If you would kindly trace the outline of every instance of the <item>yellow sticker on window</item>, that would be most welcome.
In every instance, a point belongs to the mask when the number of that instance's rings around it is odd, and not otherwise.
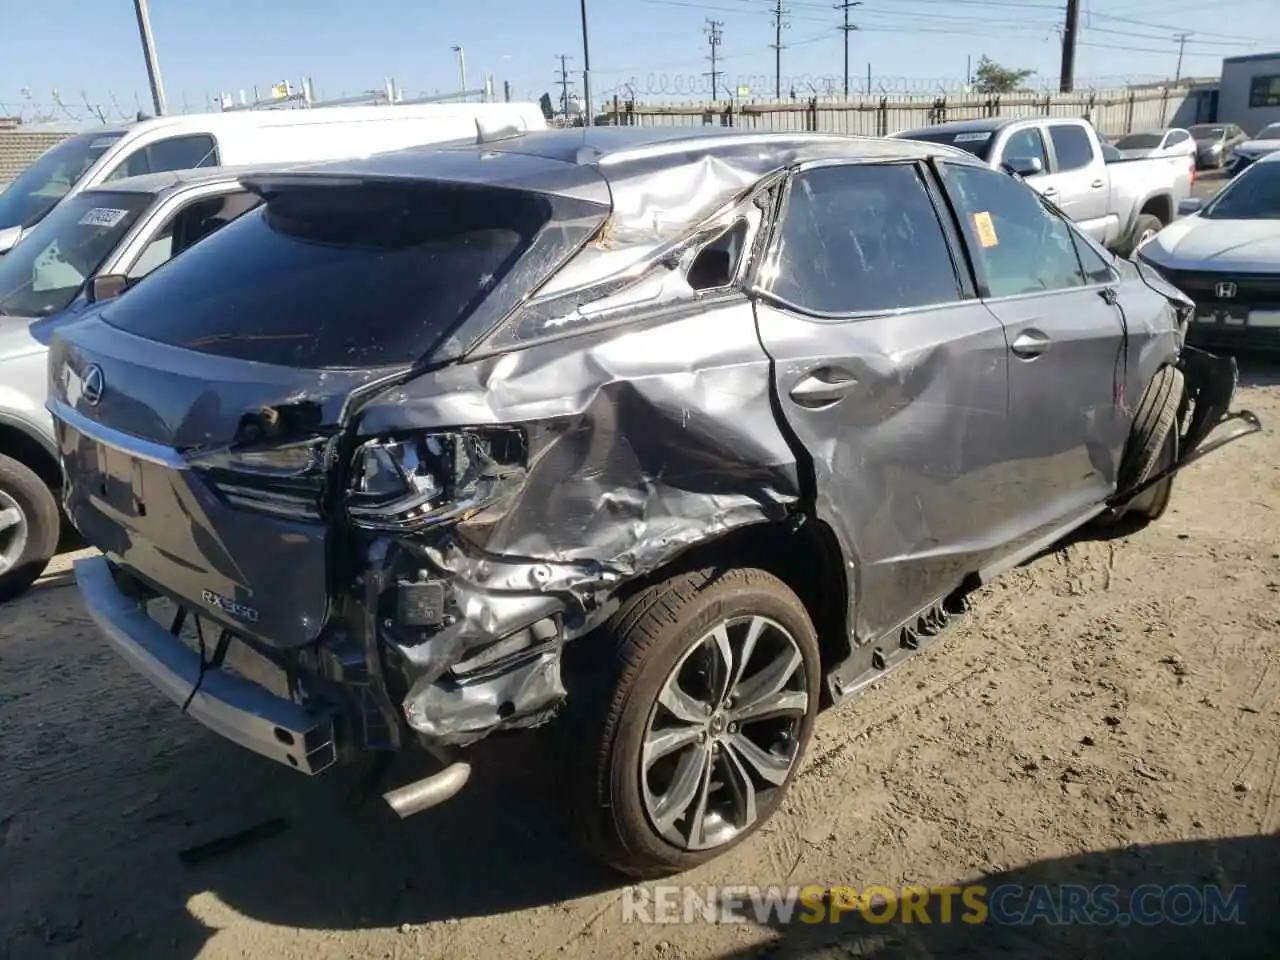
[[[999,241],[990,212],[982,211],[973,214],[973,221],[981,247],[988,248],[997,246]]]

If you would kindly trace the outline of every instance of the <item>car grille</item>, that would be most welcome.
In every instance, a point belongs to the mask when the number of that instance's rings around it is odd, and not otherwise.
[[[1280,274],[1235,274],[1227,272],[1161,270],[1162,274],[1174,285],[1201,306],[1280,306]],[[1223,283],[1235,283],[1236,289],[1233,297],[1223,298],[1218,295],[1218,286]]]

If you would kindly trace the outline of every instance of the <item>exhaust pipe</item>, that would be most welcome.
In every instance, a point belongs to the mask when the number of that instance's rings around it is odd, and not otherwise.
[[[445,802],[458,793],[468,781],[471,773],[471,764],[456,760],[435,774],[384,793],[383,798],[396,814],[403,819]]]

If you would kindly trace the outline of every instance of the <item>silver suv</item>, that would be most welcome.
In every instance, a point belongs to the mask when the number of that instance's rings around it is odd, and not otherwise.
[[[1191,302],[1157,276],[1105,252],[1019,180],[945,145],[811,135],[593,128],[401,153],[245,181],[265,201],[130,293],[55,335],[49,363],[69,517],[103,556],[76,563],[78,589],[109,644],[192,717],[248,749],[309,775],[343,762],[425,750],[441,763],[431,776],[382,787],[389,806],[405,816],[455,796],[470,776],[471,745],[492,733],[557,721],[569,735],[564,788],[573,823],[605,862],[640,877],[691,867],[745,839],[775,811],[798,769],[821,702],[846,698],[929,644],[968,585],[997,575],[1090,521],[1158,518],[1169,502],[1173,475],[1225,415],[1235,388],[1235,364],[1181,346]]]
[[[115,296],[194,243],[261,201],[239,184],[236,170],[224,168],[150,175],[116,181],[107,186],[83,192],[59,205],[0,261],[0,602],[20,594],[42,573],[56,549],[62,527],[57,499],[61,479],[52,420],[45,406],[47,391],[47,346],[55,329],[77,319],[100,300]]]

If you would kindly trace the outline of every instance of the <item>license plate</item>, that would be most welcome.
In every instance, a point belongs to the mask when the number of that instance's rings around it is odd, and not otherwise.
[[[1219,323],[1234,326],[1247,326],[1249,312],[1247,307],[1231,307],[1229,308],[1203,308],[1197,311],[1195,318],[1196,323]]]

